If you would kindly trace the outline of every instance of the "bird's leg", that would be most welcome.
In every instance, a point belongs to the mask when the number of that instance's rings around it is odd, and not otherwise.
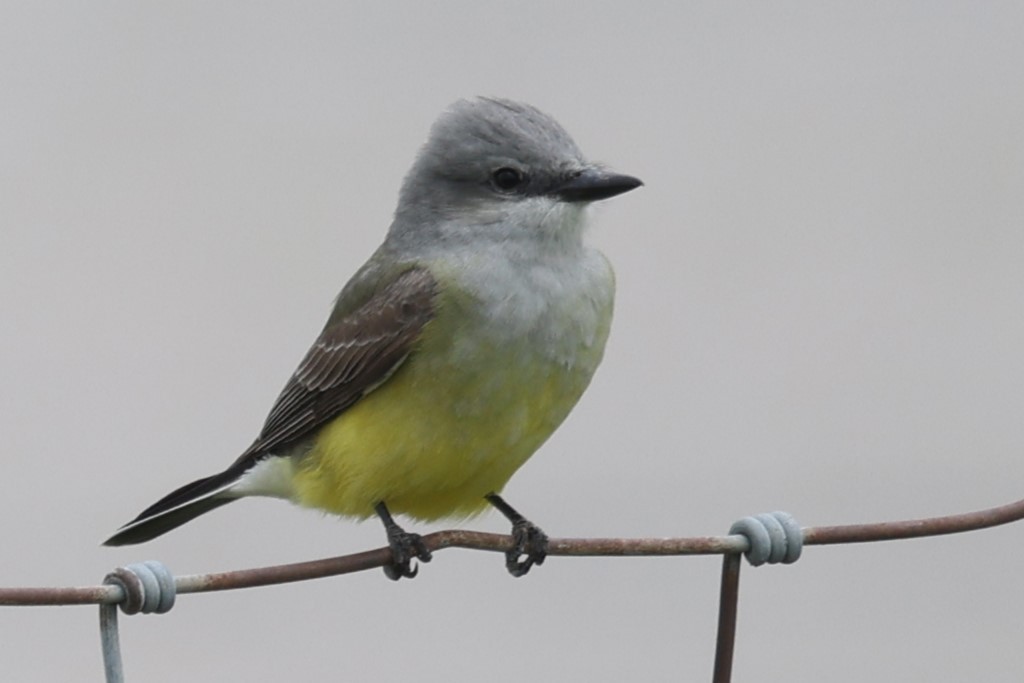
[[[548,537],[540,528],[525,518],[507,503],[497,494],[492,493],[485,496],[486,500],[504,515],[512,524],[513,547],[506,552],[506,568],[512,576],[517,577],[525,575],[533,565],[541,565],[546,558],[548,542]],[[522,555],[526,556],[526,560],[520,561]]]
[[[418,568],[411,565],[412,558],[417,558],[423,562],[428,562],[432,559],[432,555],[419,534],[407,532],[395,522],[383,501],[374,506],[375,511],[384,524],[393,558],[392,563],[383,567],[385,574],[391,579],[396,581],[403,577],[412,578],[418,574]]]

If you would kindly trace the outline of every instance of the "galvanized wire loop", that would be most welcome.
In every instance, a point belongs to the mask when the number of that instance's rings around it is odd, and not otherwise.
[[[794,518],[786,512],[777,511],[770,513],[764,513],[744,518],[733,524],[729,531],[730,535],[742,535],[748,539],[750,547],[744,554],[752,566],[759,566],[766,563],[793,563],[800,557],[803,545],[803,531]]]
[[[105,577],[103,584],[120,587],[122,595],[118,603],[101,603],[100,608],[100,631],[106,683],[123,683],[124,678],[117,619],[117,605],[127,614],[148,613],[165,613],[173,607],[176,595],[176,586],[174,577],[166,566],[158,561],[152,560],[117,568]]]
[[[176,590],[174,577],[166,566],[158,561],[151,560],[118,568],[105,577],[104,584],[116,585],[122,588],[125,596],[119,605],[125,614],[150,613],[164,613],[170,610],[175,602]]]

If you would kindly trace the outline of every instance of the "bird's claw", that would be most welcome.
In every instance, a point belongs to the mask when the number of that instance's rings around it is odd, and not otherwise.
[[[388,530],[388,539],[393,558],[391,563],[384,565],[383,570],[387,577],[396,581],[402,578],[414,578],[418,573],[418,566],[412,564],[412,560],[416,558],[425,563],[432,559],[432,554],[423,541],[419,534],[407,532],[396,527],[394,531]]]
[[[513,546],[506,553],[506,568],[513,577],[521,577],[528,573],[533,565],[542,565],[547,556],[548,536],[536,525],[525,519],[514,521],[512,530]],[[526,555],[524,560],[520,561],[520,557]]]

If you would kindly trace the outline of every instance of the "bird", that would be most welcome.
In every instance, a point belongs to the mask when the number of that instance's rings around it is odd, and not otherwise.
[[[393,515],[424,521],[472,517],[492,505],[512,523],[512,547],[505,553],[506,569],[519,577],[546,559],[548,536],[503,499],[501,492],[510,478],[563,422],[588,386],[604,354],[612,318],[616,277],[606,256],[585,241],[589,204],[636,189],[643,181],[588,161],[564,128],[551,117],[529,104],[495,97],[475,97],[457,101],[440,114],[401,185],[393,220],[380,247],[343,287],[322,330],[273,405],[255,441],[225,470],[182,486],[153,503],[104,542],[111,547],[146,542],[220,506],[247,496],[270,496],[351,519],[381,518],[393,559],[383,568],[389,579],[411,578],[432,555],[419,535],[403,530]]]

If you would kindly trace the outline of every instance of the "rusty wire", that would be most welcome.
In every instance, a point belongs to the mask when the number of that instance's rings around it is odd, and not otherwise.
[[[804,545],[818,545],[880,541],[957,533],[1000,525],[1024,518],[1024,499],[1004,506],[958,515],[893,522],[803,528]],[[236,589],[292,582],[344,574],[380,567],[391,561],[390,549],[383,547],[358,553],[292,564],[177,577],[178,592],[185,593]],[[739,553],[747,551],[748,543],[743,536],[707,536],[682,538],[552,538],[547,553],[552,556],[650,556],[705,555]],[[121,588],[105,585],[85,587],[0,588],[0,606],[103,604],[120,602]],[[423,536],[424,543],[432,552],[448,548],[460,548],[502,552],[511,548],[512,540],[507,535],[461,530],[445,530]]]
[[[731,675],[739,590],[740,556],[751,547],[743,535],[682,538],[570,538],[549,540],[548,554],[554,556],[633,556],[724,555],[721,584],[718,631],[713,683],[728,683]],[[802,528],[804,545],[822,545],[893,540],[959,533],[996,526],[1024,519],[1024,499],[1003,506],[957,515],[891,522]],[[187,593],[228,590],[294,582],[356,572],[383,566],[392,560],[390,548],[384,547],[358,553],[298,563],[204,574],[176,576],[173,580],[178,593]],[[0,588],[0,605],[13,606],[97,604],[104,605],[122,604],[129,598],[121,585],[77,587]],[[463,530],[446,530],[422,536],[424,543],[431,551],[458,548],[503,552],[512,547],[511,536]]]

